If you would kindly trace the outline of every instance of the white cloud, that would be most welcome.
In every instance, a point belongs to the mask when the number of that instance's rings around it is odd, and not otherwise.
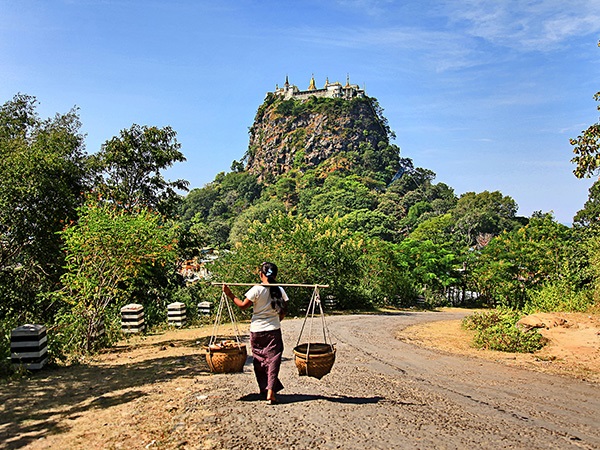
[[[390,54],[390,58],[400,54],[414,67],[423,67],[423,63],[430,70],[442,72],[476,66],[491,60],[492,56],[477,49],[472,45],[470,37],[446,31],[420,29],[415,27],[379,28],[351,28],[340,27],[333,29],[306,28],[289,30],[297,40],[313,43],[321,48],[337,47],[367,50]]]
[[[596,0],[572,0],[568,2],[561,0],[541,0],[525,2],[520,0],[505,0],[501,2],[485,0],[468,0],[461,2],[447,2],[445,10],[451,22],[458,26],[464,27],[464,31],[473,36],[481,38],[498,45],[505,46],[521,51],[545,51],[560,46],[569,38],[590,35],[600,31],[600,3]]]

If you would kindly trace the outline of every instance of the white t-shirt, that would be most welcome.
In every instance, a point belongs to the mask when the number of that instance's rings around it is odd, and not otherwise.
[[[255,285],[246,292],[245,297],[253,302],[253,313],[251,321],[250,330],[252,332],[270,331],[280,329],[280,322],[279,317],[276,311],[271,305],[270,288],[262,285]],[[287,302],[289,300],[287,295],[282,287],[278,287],[281,291],[283,300]]]

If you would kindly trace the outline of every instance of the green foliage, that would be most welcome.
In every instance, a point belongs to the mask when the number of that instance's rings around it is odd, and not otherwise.
[[[498,191],[491,192],[485,191],[481,193],[467,192],[461,196],[452,212],[455,222],[455,228],[467,245],[475,245],[477,242],[477,236],[485,234],[497,235],[505,230],[510,230],[519,224],[515,221],[515,218],[518,207],[515,201],[510,196],[504,196]]]
[[[573,221],[575,226],[579,227],[600,226],[600,180],[597,181],[590,187],[589,192],[588,199],[581,210],[576,213]]]
[[[592,276],[593,276],[591,285],[593,290],[594,301],[597,306],[600,305],[600,236],[596,235],[586,241],[587,246],[586,247],[588,253],[590,269]]]
[[[376,238],[365,241],[362,263],[364,273],[360,281],[360,288],[363,296],[377,306],[405,307],[414,305],[417,297],[421,289],[411,270],[411,262],[404,252],[399,251],[396,245]]]
[[[402,198],[410,192],[418,191],[420,194],[415,202],[403,205],[407,208],[410,208],[410,206],[420,200],[426,199],[426,192],[435,178],[435,173],[431,170],[420,168],[414,168],[411,160],[404,158],[402,164],[405,169],[405,172],[402,177],[392,183],[389,187],[389,191],[399,194]]]
[[[282,202],[287,206],[292,207],[298,204],[299,191],[300,189],[298,184],[302,177],[302,175],[296,170],[294,169],[278,178],[275,183],[268,186],[265,192],[265,198],[275,199]]]
[[[445,291],[447,287],[457,284],[458,280],[458,275],[455,270],[457,263],[457,258],[456,254],[444,246],[436,244],[429,240],[422,241],[418,241],[410,239],[406,239],[397,245],[396,250],[404,261],[407,268],[414,280],[415,285],[428,296]]]
[[[507,352],[532,353],[542,348],[545,343],[544,337],[534,330],[524,331],[516,327],[516,324],[523,314],[514,310],[503,308],[499,308],[488,312],[476,313],[463,319],[463,327],[469,330],[475,331],[473,345],[477,348]]]
[[[198,255],[199,250],[205,247],[227,248],[231,230],[237,218],[260,198],[262,187],[258,182],[256,176],[246,172],[233,172],[229,173],[219,173],[213,182],[200,189],[193,189],[183,201],[179,211],[182,218],[182,232],[180,236],[180,247],[185,258],[190,258]]]
[[[452,231],[454,222],[450,213],[445,214],[432,217],[420,223],[416,228],[409,236],[410,239],[418,241],[422,241],[429,240],[438,245],[443,246],[449,246],[452,242]]]
[[[391,242],[396,240],[397,231],[395,222],[389,217],[383,213],[377,210],[373,211],[368,209],[360,209],[349,212],[341,218],[343,226],[353,232],[359,232],[369,238],[377,238]]]
[[[419,201],[411,206],[408,211],[407,215],[401,220],[400,224],[400,228],[405,232],[415,229],[418,225],[418,224],[427,219],[428,213],[432,212],[432,207],[430,203],[426,201]]]
[[[570,142],[573,147],[573,152],[576,156],[571,161],[577,165],[573,172],[577,178],[591,177],[595,175],[600,167],[600,122],[593,124],[585,130],[575,139],[571,139]],[[596,101],[600,101],[600,91],[593,96]],[[596,108],[600,111],[600,105]]]
[[[567,280],[559,280],[544,284],[538,289],[533,290],[530,294],[528,301],[523,309],[525,313],[530,314],[538,312],[585,312],[593,303],[592,291],[588,289],[575,289],[573,285]]]
[[[76,217],[76,207],[81,203],[82,193],[86,191],[86,161],[83,151],[83,137],[79,131],[81,125],[76,110],[44,120],[40,119],[36,112],[37,100],[33,97],[19,94],[0,108],[0,299],[0,321],[9,316],[19,315],[23,320],[50,320],[56,311],[52,304],[44,301],[37,294],[53,289],[61,273],[62,260],[60,236],[56,234],[64,227],[64,223]]]
[[[544,283],[556,281],[570,274],[567,256],[573,255],[573,248],[570,231],[567,227],[556,222],[550,217],[546,216],[541,218],[532,218],[529,224],[511,232],[506,232],[495,238],[482,250],[480,256],[473,264],[472,277],[476,290],[492,299],[494,303],[516,308],[522,308],[528,300],[532,290],[541,287]]]
[[[264,202],[258,203],[250,207],[243,212],[234,220],[230,235],[229,236],[230,242],[233,244],[240,242],[247,236],[249,229],[253,222],[264,223],[271,217],[279,213],[286,213],[285,203],[274,199]]]
[[[140,296],[133,297],[137,283],[146,278],[156,277],[155,267],[163,267],[174,264],[176,253],[175,228],[169,223],[165,223],[161,216],[146,209],[142,209],[136,212],[129,212],[110,205],[90,202],[80,209],[80,220],[62,232],[66,251],[66,273],[60,278],[64,288],[54,295],[71,306],[65,314],[76,321],[73,325],[77,330],[69,330],[75,341],[89,351],[93,349],[94,337],[99,320],[106,320],[105,313],[109,307],[118,307],[133,301],[140,303],[150,310],[160,297],[158,292],[146,291]]]
[[[173,215],[179,202],[179,197],[176,190],[187,190],[188,182],[184,180],[166,181],[161,171],[170,167],[176,162],[186,161],[180,150],[181,145],[176,141],[176,132],[169,126],[163,128],[134,125],[121,131],[118,137],[114,137],[103,144],[101,150],[91,158],[92,166],[100,175],[97,181],[97,189],[103,197],[130,211],[143,207],[153,208],[167,215]]]
[[[179,215],[184,222],[189,221],[198,214],[200,214],[200,218],[205,219],[209,217],[210,210],[219,197],[219,192],[216,183],[212,183],[202,188],[193,189],[188,193],[180,207]]]
[[[0,321],[0,379],[6,378],[14,373],[14,369],[11,363],[11,351],[10,347],[11,337],[11,331],[22,324],[18,321],[16,317],[7,317]]]
[[[225,281],[256,282],[256,268],[264,261],[274,261],[279,267],[279,281],[287,283],[328,284],[332,287],[326,292],[335,296],[342,307],[357,307],[369,301],[359,296],[359,288],[362,272],[361,262],[363,241],[342,227],[338,218],[310,219],[279,213],[268,219],[264,223],[254,222],[245,238],[236,246],[235,250],[215,262],[211,269],[216,279]],[[292,311],[297,311],[303,301],[308,301],[311,292],[298,291],[293,294]]]
[[[342,216],[356,210],[366,209],[371,210],[375,208],[377,203],[377,194],[367,187],[358,176],[349,176],[345,177],[329,176],[325,181],[322,187],[316,188],[313,192],[309,202],[306,206],[302,205],[300,212],[310,217],[327,216],[337,215]]]

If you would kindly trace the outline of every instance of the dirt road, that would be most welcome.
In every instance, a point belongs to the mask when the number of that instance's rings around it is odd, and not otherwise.
[[[465,448],[492,449],[508,448],[537,449],[600,448],[600,396],[597,384],[509,367],[492,362],[452,355],[425,349],[395,339],[396,330],[421,322],[461,318],[465,312],[436,312],[327,317],[332,340],[337,344],[337,359],[332,372],[321,380],[297,376],[292,353],[303,320],[285,320],[283,329],[286,348],[281,377],[286,388],[279,396],[281,404],[272,406],[254,395],[256,388],[250,362],[242,374],[210,375],[192,342],[171,344],[189,352],[170,359],[164,357],[170,345],[149,344],[149,358],[163,358],[159,361],[130,359],[128,366],[105,360],[100,368],[88,370],[103,374],[107,387],[87,386],[85,379],[69,385],[70,375],[60,373],[61,389],[71,391],[62,402],[72,402],[67,409],[57,405],[45,406],[42,398],[9,400],[9,386],[0,390],[5,407],[38,408],[45,419],[54,421],[54,427],[41,432],[44,423],[26,422],[26,410],[13,419],[22,423],[0,425],[0,440],[4,439],[5,448],[162,448],[217,449],[461,449]],[[116,372],[122,377],[129,373],[129,379],[113,378]],[[114,356],[121,361],[127,353]],[[43,392],[53,395],[47,386]],[[20,393],[28,386],[19,386]]]
[[[426,320],[445,320],[460,317],[449,312],[363,316],[337,316],[328,318],[328,327],[337,346],[338,357],[331,374],[320,380],[297,376],[291,351],[297,338],[300,321],[285,323],[284,337],[288,345],[281,376],[286,389],[280,396],[284,404],[273,406],[238,395],[254,387],[250,366],[243,375],[214,376],[202,402],[213,414],[205,418],[209,448],[307,449],[311,448],[376,449],[537,448],[600,448],[600,396],[597,385],[511,368],[485,361],[461,358],[418,348],[394,339],[394,333],[399,328]]]

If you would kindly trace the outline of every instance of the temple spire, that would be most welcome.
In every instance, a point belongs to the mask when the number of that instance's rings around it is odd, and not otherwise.
[[[314,73],[311,78],[310,83],[308,89],[310,91],[318,89],[316,87],[316,86],[314,78]]]

